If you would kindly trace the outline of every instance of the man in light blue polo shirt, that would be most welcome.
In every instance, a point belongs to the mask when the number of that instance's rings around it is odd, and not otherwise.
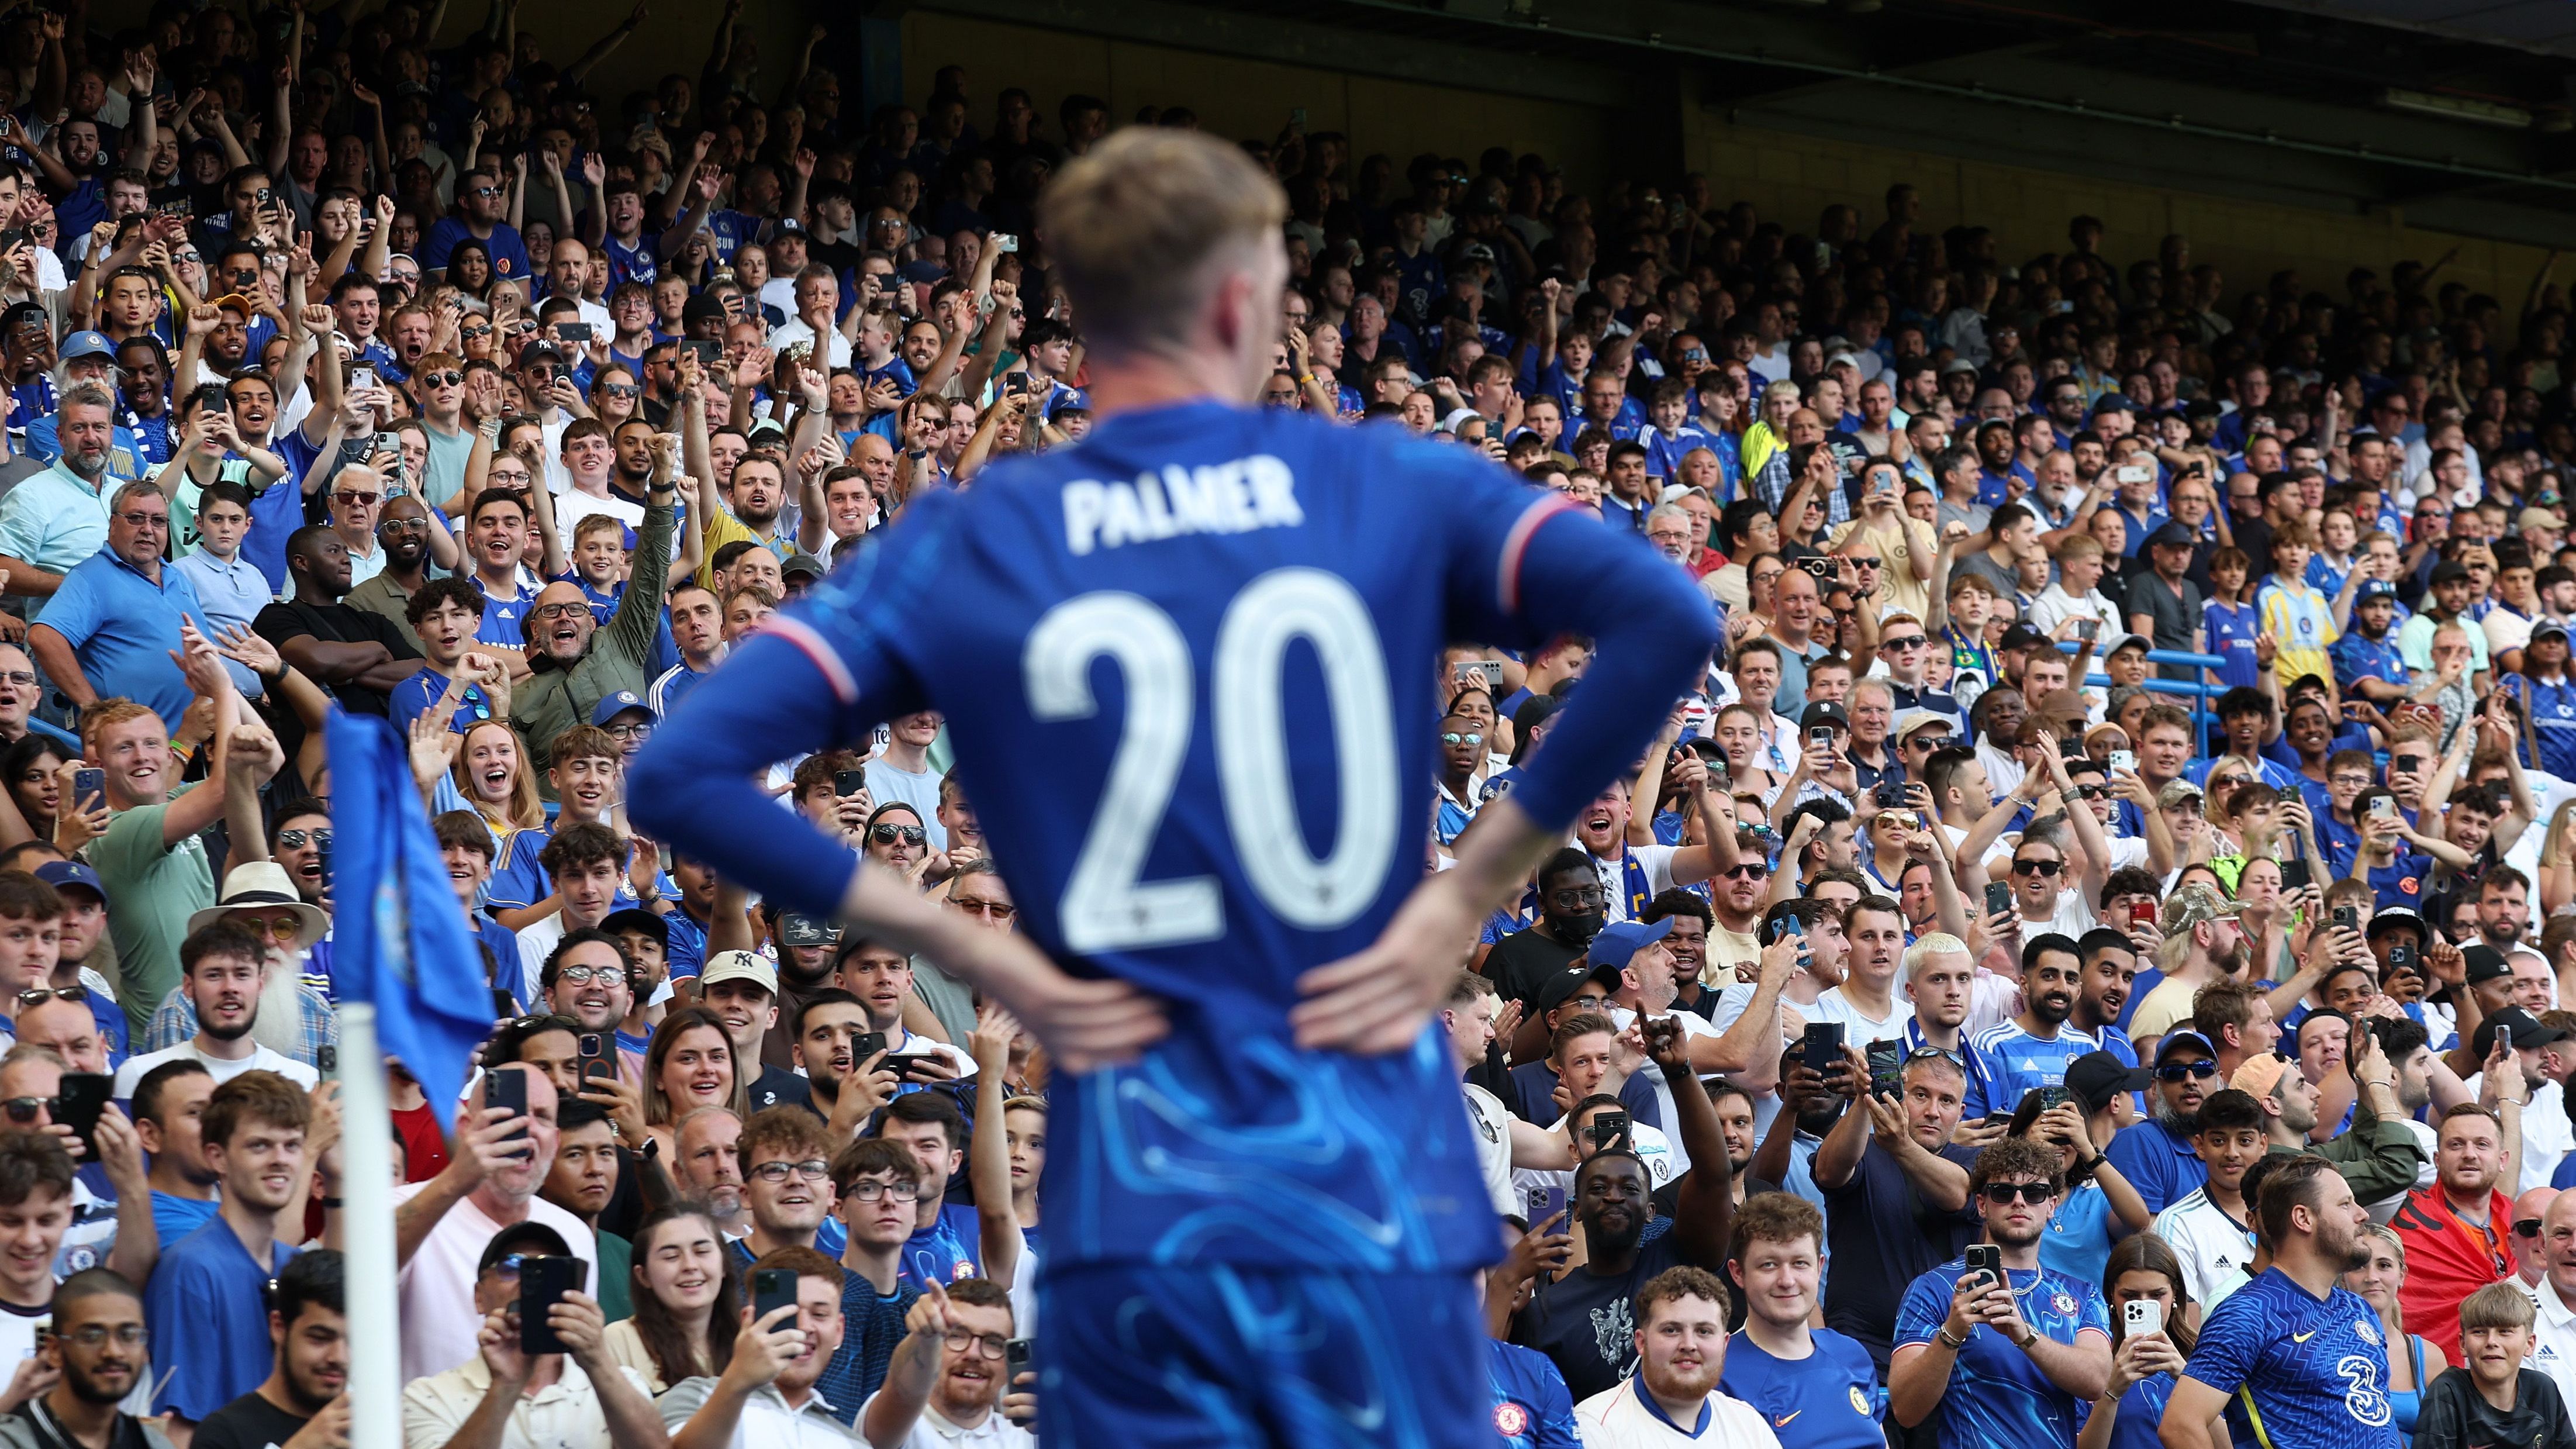
[[[63,455],[52,467],[21,480],[0,502],[0,568],[8,571],[7,593],[34,598],[27,617],[37,619],[72,568],[97,555],[108,539],[107,496],[122,480],[113,477],[109,467],[113,438],[113,401],[104,388],[83,384],[63,395],[57,412]]]
[[[102,332],[83,330],[63,339],[58,368],[61,385],[66,391],[84,384],[94,384],[105,390],[113,387],[116,375],[116,347]],[[121,477],[144,477],[147,461],[139,436],[131,428],[119,423],[112,425],[111,470]],[[32,419],[26,427],[25,452],[40,462],[51,464],[61,456],[59,411]]]
[[[112,499],[108,547],[71,570],[51,600],[42,620],[30,627],[28,645],[51,682],[77,705],[86,708],[102,697],[127,697],[171,721],[181,718],[195,693],[169,655],[185,619],[206,630],[201,604],[187,576],[163,564],[161,553],[169,531],[168,503],[155,485],[142,481],[121,486]]]

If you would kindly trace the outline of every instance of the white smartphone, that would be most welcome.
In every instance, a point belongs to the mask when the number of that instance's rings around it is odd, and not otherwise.
[[[2131,1337],[2154,1334],[2163,1331],[2163,1305],[2149,1299],[2133,1299],[2122,1304],[2124,1336]]]
[[[2109,752],[2108,765],[2112,771],[2134,773],[2136,766],[2136,758],[2134,752],[2126,749],[2116,749]]]

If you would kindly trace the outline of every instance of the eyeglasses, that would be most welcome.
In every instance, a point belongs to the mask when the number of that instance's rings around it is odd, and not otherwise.
[[[577,602],[542,603],[531,610],[532,617],[540,620],[559,617],[566,618],[590,612],[587,603]]]
[[[2180,1083],[2187,1077],[2203,1080],[2213,1077],[2217,1071],[2216,1063],[2208,1060],[2199,1060],[2191,1062],[2158,1064],[2154,1069],[2154,1074],[2159,1081],[2167,1083]]]
[[[639,385],[609,383],[601,385],[601,390],[606,396],[622,399],[630,399],[640,396],[642,390]]]
[[[58,988],[31,988],[20,991],[15,998],[18,1009],[24,1011],[58,998],[70,1002],[86,1002],[90,997],[85,987],[76,984],[68,987]]]
[[[248,930],[254,935],[278,941],[293,941],[301,932],[301,921],[294,914],[282,914],[271,916],[247,912],[231,912],[226,914],[225,919]]]
[[[1481,745],[1485,737],[1480,733],[1468,733],[1444,732],[1439,738],[1444,745]]]
[[[1764,862],[1740,862],[1722,873],[1728,878],[1740,881],[1749,881],[1761,879],[1770,873],[1770,867]]]
[[[944,1342],[950,1351],[962,1354],[978,1351],[983,1357],[998,1359],[1003,1357],[1007,1350],[1007,1340],[999,1334],[976,1334],[963,1329],[952,1328],[944,1335]]]
[[[629,722],[627,723],[614,723],[605,727],[612,738],[622,742],[647,739],[653,731],[654,727],[650,722]]]
[[[1606,901],[1606,891],[1596,883],[1591,885],[1561,889],[1552,893],[1549,898],[1558,903],[1580,904],[1590,902]]]
[[[875,844],[892,844],[899,840],[906,845],[919,846],[926,842],[926,830],[918,826],[907,827],[888,824],[880,824],[870,828],[869,839]]]
[[[1003,902],[968,900],[958,900],[952,896],[950,903],[962,911],[992,921],[1006,921],[1016,918],[1017,911],[1014,905]]]
[[[623,981],[625,973],[623,967],[604,967],[570,966],[561,968],[558,972],[558,979],[577,985],[586,984],[595,980],[611,984]]]
[[[751,1175],[767,1183],[774,1184],[785,1183],[791,1172],[807,1181],[821,1181],[829,1175],[829,1165],[824,1159],[809,1159],[799,1162],[770,1161],[758,1164],[751,1169]]]
[[[863,1202],[872,1202],[887,1197],[899,1202],[914,1202],[920,1196],[920,1185],[917,1181],[903,1180],[888,1182],[873,1180],[858,1180],[841,1189],[841,1195]]]
[[[119,1346],[136,1347],[148,1342],[149,1332],[145,1325],[129,1323],[118,1325],[112,1329],[105,1325],[88,1325],[69,1333],[57,1336],[69,1340],[85,1349],[95,1349],[105,1344],[112,1335]]]
[[[52,1097],[19,1097],[0,1102],[0,1108],[11,1122],[23,1125],[35,1122],[40,1115],[48,1113],[60,1099]]]
[[[2047,1182],[1989,1182],[1983,1186],[1983,1195],[1988,1202],[1998,1205],[2006,1205],[2018,1200],[2035,1205],[2047,1202],[2056,1197],[2057,1189]]]
[[[2011,865],[2011,873],[2018,875],[2028,875],[2035,874],[2042,877],[2056,876],[2062,867],[2062,862],[2036,859],[2015,859]]]
[[[376,526],[378,533],[427,532],[429,525],[427,518],[389,518],[380,521]]]
[[[353,508],[376,505],[382,501],[383,495],[377,492],[366,492],[354,490],[336,491],[331,495],[335,501],[344,506]]]
[[[118,519],[129,527],[140,530],[166,530],[168,523],[166,514],[154,514],[146,512],[126,512],[116,515]]]
[[[33,673],[25,671],[0,671],[0,683],[22,688],[31,688],[37,684],[37,677]]]

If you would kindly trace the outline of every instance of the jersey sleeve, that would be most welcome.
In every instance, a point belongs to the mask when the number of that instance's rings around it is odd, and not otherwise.
[[[1535,1449],[1582,1449],[1583,1441],[1569,1390],[1561,1374],[1551,1361],[1542,1359],[1544,1373],[1534,1364],[1530,1387],[1538,1410],[1532,1432]]]
[[[763,881],[778,899],[802,913],[829,914],[837,908],[860,858],[850,844],[826,836],[801,815],[785,812],[754,782],[771,763],[793,753],[823,749],[927,702],[922,685],[895,648],[896,635],[935,615],[924,598],[956,521],[954,497],[935,493],[915,501],[900,524],[863,542],[861,554],[735,649],[718,671],[718,678],[758,682],[752,688],[693,688],[635,761],[630,796],[636,823],[730,878]]]
[[[1518,484],[1486,463],[1464,457],[1439,460],[1449,486],[1438,490],[1453,634],[1532,648],[1562,634],[1589,637],[1595,652],[1581,688],[1550,726],[1551,748],[1531,757],[1513,799],[1542,827],[1560,828],[1648,743],[1675,699],[1698,678],[1719,641],[1714,609],[1692,580],[1635,536],[1616,533],[1562,494]]]
[[[1941,1267],[1916,1277],[1906,1290],[1900,1304],[1892,1340],[1894,1348],[1930,1343],[1946,1322],[1956,1282]]]
[[[2261,1294],[2249,1287],[2229,1296],[2212,1311],[2203,1326],[2185,1367],[2185,1375],[2223,1393],[2232,1392],[2247,1380],[2273,1333]]]
[[[2076,1328],[2078,1337],[2087,1332],[2099,1333],[2106,1341],[2111,1337],[2107,1302],[2099,1291],[2089,1284],[2077,1281],[2075,1285],[2079,1303]]]

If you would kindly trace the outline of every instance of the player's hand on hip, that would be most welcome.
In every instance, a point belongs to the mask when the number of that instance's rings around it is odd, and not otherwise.
[[[1080,979],[1065,972],[1025,938],[971,927],[964,934],[963,953],[971,958],[958,975],[978,982],[1047,1048],[1052,1059],[1069,1071],[1084,1072],[1127,1062],[1168,1033],[1169,1023],[1159,1002],[1129,983],[1112,979]]]
[[[1297,982],[1303,1000],[1291,1010],[1290,1021],[1299,1047],[1383,1054],[1406,1050],[1417,1040],[1462,964],[1483,916],[1453,871],[1433,876],[1415,888],[1376,942],[1362,951],[1304,973]]]

